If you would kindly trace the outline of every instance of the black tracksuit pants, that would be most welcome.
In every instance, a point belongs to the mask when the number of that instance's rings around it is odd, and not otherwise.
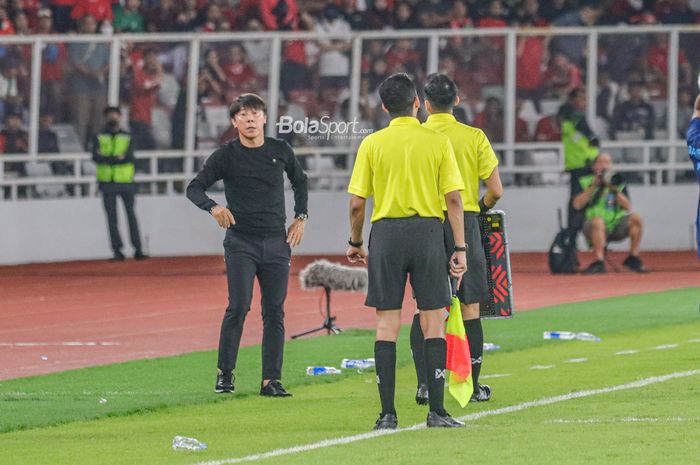
[[[222,322],[219,345],[218,368],[223,371],[231,371],[235,369],[245,317],[251,306],[254,279],[257,275],[260,286],[262,298],[263,335],[262,344],[262,379],[281,379],[284,343],[284,302],[286,298],[290,266],[291,249],[286,242],[286,235],[282,233],[266,236],[240,232],[229,229],[224,240],[225,257],[228,283],[229,303]]]
[[[142,247],[138,225],[134,209],[135,197],[135,185],[131,183],[105,183],[100,185],[103,195],[103,202],[108,222],[109,232],[112,250],[116,253],[121,251],[123,245],[118,227],[117,202],[117,197],[121,197],[127,214],[131,243],[136,252],[142,252]]]

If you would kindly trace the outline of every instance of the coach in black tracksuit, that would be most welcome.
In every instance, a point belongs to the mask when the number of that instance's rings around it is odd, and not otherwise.
[[[242,94],[230,108],[231,123],[239,130],[239,138],[224,144],[209,157],[204,166],[187,188],[187,197],[200,208],[209,212],[226,231],[224,244],[228,283],[229,301],[221,327],[218,361],[218,371],[215,393],[234,392],[233,376],[245,317],[251,305],[254,277],[258,278],[262,296],[263,338],[262,345],[262,381],[260,395],[282,397],[290,395],[281,384],[284,338],[284,309],[290,266],[291,248],[301,242],[307,215],[307,177],[289,145],[281,140],[265,137],[266,109],[264,101],[256,94]],[[294,191],[295,219],[286,231],[284,180],[285,171]],[[224,182],[227,207],[220,206],[205,194],[206,189],[222,178]]]

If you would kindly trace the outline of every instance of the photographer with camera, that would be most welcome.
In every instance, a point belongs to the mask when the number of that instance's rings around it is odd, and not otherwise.
[[[595,254],[595,260],[582,273],[587,274],[598,274],[606,272],[604,260],[605,248],[608,242],[621,241],[629,237],[631,242],[629,255],[622,264],[631,270],[639,273],[647,271],[639,257],[639,246],[641,241],[643,229],[643,222],[641,216],[637,213],[631,213],[631,204],[624,180],[620,174],[613,174],[612,170],[613,164],[611,156],[607,153],[601,153],[596,157],[592,167],[593,174],[581,177],[579,181],[578,191],[572,200],[572,206],[578,211],[584,210],[585,220],[583,231]]]

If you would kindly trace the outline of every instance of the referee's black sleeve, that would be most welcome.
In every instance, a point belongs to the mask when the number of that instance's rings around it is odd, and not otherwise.
[[[186,195],[189,200],[202,210],[209,211],[218,203],[206,195],[206,190],[217,181],[223,178],[223,159],[224,153],[222,149],[218,149],[206,161],[203,168],[189,184],[186,191]]]
[[[307,176],[289,144],[285,142],[287,149],[287,154],[286,173],[291,183],[294,194],[295,205],[294,210],[296,215],[301,214],[308,214],[308,181]]]

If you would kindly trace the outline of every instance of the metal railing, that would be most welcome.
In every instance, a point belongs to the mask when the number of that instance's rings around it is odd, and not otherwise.
[[[682,181],[689,166],[680,155],[685,144],[678,134],[678,104],[679,56],[681,38],[700,40],[700,26],[669,27],[665,26],[609,27],[585,28],[432,30],[358,32],[346,35],[331,35],[306,32],[254,33],[125,34],[108,37],[101,35],[47,35],[23,37],[2,37],[1,46],[32,46],[28,106],[28,151],[26,155],[0,154],[0,192],[6,200],[37,196],[36,186],[63,184],[74,189],[66,189],[67,195],[94,195],[96,186],[87,152],[38,154],[38,143],[42,74],[42,52],[46,44],[64,44],[89,42],[109,44],[110,52],[106,94],[109,104],[119,104],[123,62],[120,50],[129,44],[179,44],[186,49],[186,77],[183,84],[186,94],[186,108],[184,146],[181,150],[160,149],[153,151],[138,151],[137,156],[148,167],[137,174],[137,182],[149,187],[147,191],[155,194],[177,192],[193,176],[199,163],[210,153],[197,139],[198,97],[197,88],[203,49],[212,44],[251,41],[270,41],[270,51],[267,81],[261,89],[266,91],[268,103],[268,135],[275,136],[282,94],[280,85],[285,42],[297,40],[312,41],[340,40],[350,43],[349,101],[348,114],[350,120],[360,117],[360,92],[363,75],[362,64],[364,46],[375,40],[392,41],[403,39],[426,42],[421,58],[424,74],[438,71],[444,42],[452,38],[503,38],[504,63],[501,81],[503,104],[503,142],[493,144],[502,158],[502,172],[516,183],[527,175],[543,175],[552,183],[563,168],[561,143],[516,143],[516,91],[517,61],[516,50],[519,38],[533,36],[552,37],[585,36],[588,52],[584,69],[588,103],[587,115],[590,122],[596,118],[596,100],[601,37],[652,34],[668,35],[667,89],[665,101],[666,115],[663,139],[642,141],[603,141],[604,148],[613,151],[618,163],[616,169],[640,174],[640,182],[647,184],[672,183]],[[350,174],[358,139],[333,147],[295,147],[296,152],[303,160],[317,189],[339,189]],[[64,162],[71,166],[71,175],[38,176],[13,178],[6,173],[5,164]],[[176,169],[162,170],[158,160],[181,159]],[[333,157],[332,165],[327,159]]]

